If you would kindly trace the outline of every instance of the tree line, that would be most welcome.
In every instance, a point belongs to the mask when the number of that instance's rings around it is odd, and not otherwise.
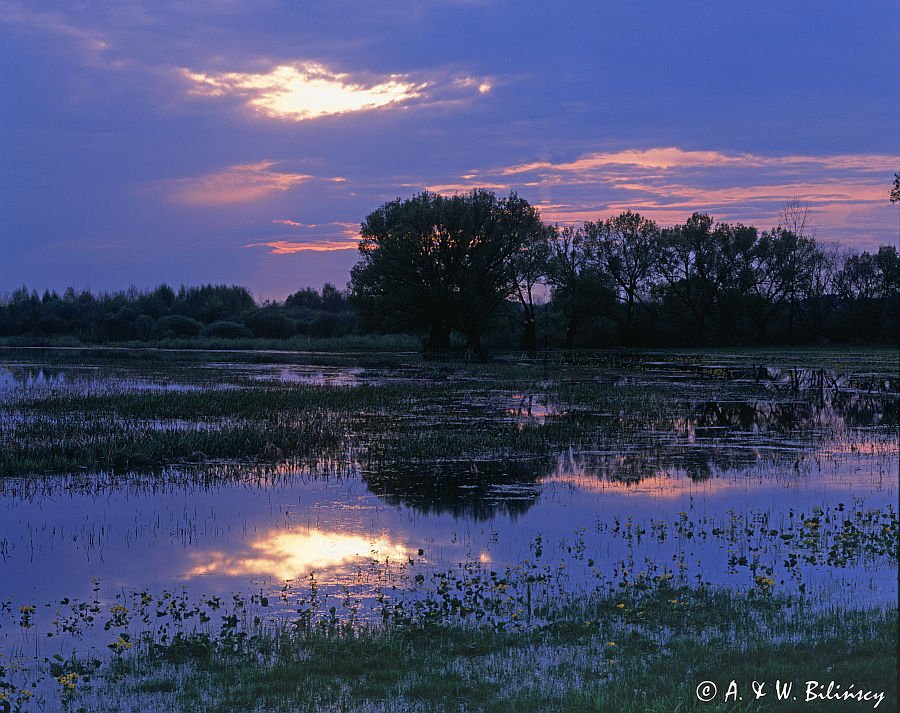
[[[150,291],[142,291],[132,288],[126,291],[95,294],[70,288],[61,295],[49,289],[41,295],[22,286],[0,301],[0,336],[73,337],[87,343],[147,341],[193,338],[246,338],[285,339],[298,335],[320,337],[338,336],[356,330],[355,312],[349,305],[345,294],[329,283],[320,291],[310,288],[301,289],[280,302],[269,301],[258,303],[247,289],[238,286],[212,285],[174,289],[164,284]]]
[[[0,336],[35,337],[69,336],[90,343],[206,338],[287,339],[296,336],[331,337],[372,332],[421,334],[426,352],[442,352],[458,344],[476,355],[485,352],[485,339],[498,348],[637,346],[832,342],[896,343],[900,332],[900,260],[895,246],[882,245],[875,253],[843,251],[810,235],[807,207],[796,201],[785,203],[777,226],[760,232],[756,227],[715,221],[711,216],[696,212],[682,224],[664,227],[632,211],[572,227],[544,224],[536,208],[515,194],[500,198],[486,189],[449,197],[427,192],[383,204],[362,222],[358,257],[346,292],[328,283],[320,291],[304,288],[279,301],[258,302],[243,286],[212,285],[94,294],[88,291],[38,292],[22,287],[0,298]]]
[[[659,344],[717,344],[813,341],[890,342],[897,341],[900,264],[896,248],[884,244],[876,253],[840,251],[809,236],[808,208],[796,200],[785,203],[778,226],[763,232],[752,226],[719,222],[704,213],[695,213],[682,224],[666,228],[630,210],[604,220],[563,227],[543,223],[536,209],[513,193],[502,199],[490,191],[478,190],[450,197],[426,192],[384,204],[368,216],[362,226],[359,261],[351,272],[351,300],[369,328],[426,330],[426,349],[446,350],[451,331],[462,333],[470,350],[480,352],[482,336],[503,312],[507,321],[519,324],[523,347],[530,352],[537,348],[538,297],[550,294],[544,305],[546,340],[550,337],[550,315],[565,349],[578,345],[580,333],[582,344],[654,345]]]

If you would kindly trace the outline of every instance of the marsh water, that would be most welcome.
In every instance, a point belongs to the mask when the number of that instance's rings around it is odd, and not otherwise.
[[[895,354],[865,352],[858,358],[806,356],[774,354],[647,354],[551,363],[506,361],[499,377],[476,365],[435,365],[406,354],[383,358],[254,355],[252,361],[194,355],[188,364],[62,360],[40,353],[0,363],[0,435],[6,448],[16,448],[17,433],[33,415],[29,405],[46,398],[69,398],[74,413],[82,397],[174,392],[205,393],[256,388],[409,390],[405,412],[389,414],[372,427],[414,434],[452,428],[459,438],[477,439],[490,423],[514,432],[537,432],[573,415],[592,424],[592,436],[531,452],[490,449],[371,458],[371,430],[348,433],[339,450],[301,459],[198,458],[134,468],[69,468],[51,475],[27,473],[0,480],[0,602],[4,648],[49,650],[35,633],[60,631],[60,606],[94,600],[103,611],[142,592],[168,592],[185,599],[251,597],[266,604],[265,616],[290,618],[313,580],[321,596],[358,601],[427,584],[436,573],[475,567],[500,572],[527,563],[541,568],[560,590],[572,591],[664,574],[684,584],[807,594],[821,605],[850,601],[858,605],[894,606],[897,598],[898,388]],[[634,413],[618,404],[576,398],[581,387],[659,394],[671,408]],[[140,427],[183,433],[221,429],[227,418],[145,418]],[[21,627],[22,606],[35,606],[37,626]],[[438,388],[444,390],[436,402],[424,398]]]

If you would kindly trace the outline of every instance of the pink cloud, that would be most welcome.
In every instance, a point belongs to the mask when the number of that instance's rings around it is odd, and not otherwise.
[[[356,250],[359,243],[358,239],[347,239],[345,240],[326,240],[303,242],[294,242],[282,240],[247,244],[245,248],[258,247],[270,247],[269,254],[284,255],[306,252],[327,252],[343,250]]]
[[[614,152],[602,152],[586,154],[573,161],[557,163],[542,161],[509,166],[500,170],[501,175],[511,175],[533,172],[581,173],[615,166],[665,170],[684,168],[706,168],[731,166],[745,168],[819,167],[825,169],[849,169],[878,172],[891,170],[897,165],[898,157],[878,154],[840,155],[822,157],[797,155],[767,157],[748,153],[740,154],[728,154],[716,151],[687,151],[674,147],[628,150]]]
[[[176,179],[168,182],[169,196],[172,201],[185,205],[202,207],[244,203],[261,199],[273,193],[286,191],[314,177],[309,175],[285,172],[274,171],[275,161],[266,160],[251,164],[240,164],[231,166],[224,170],[192,178]]]
[[[568,225],[600,218],[625,210],[636,210],[666,225],[681,222],[694,211],[705,211],[722,220],[738,221],[766,228],[774,226],[781,206],[788,198],[808,202],[817,234],[823,239],[839,241],[867,249],[894,238],[887,199],[888,186],[894,171],[900,168],[900,156],[881,154],[844,154],[825,156],[794,155],[764,156],[756,154],[685,150],[675,147],[585,153],[566,162],[538,161],[468,171],[460,177],[429,187],[436,192],[462,192],[481,186],[504,192],[515,189],[525,197],[540,196],[536,204],[545,220]]]

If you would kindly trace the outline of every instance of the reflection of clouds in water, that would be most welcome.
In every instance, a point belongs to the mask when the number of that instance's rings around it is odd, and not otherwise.
[[[830,441],[817,450],[815,454],[826,456],[853,455],[892,456],[896,457],[900,456],[900,447],[895,439],[885,440],[850,439],[843,441]]]
[[[543,425],[548,417],[556,415],[559,410],[557,406],[549,402],[546,396],[531,394],[513,394],[510,398],[511,406],[505,409],[505,414],[517,421],[520,427],[529,424]]]
[[[685,474],[670,474],[666,473],[645,477],[639,480],[615,481],[597,477],[597,475],[585,472],[570,472],[568,473],[554,473],[541,480],[541,484],[563,484],[581,490],[595,493],[626,494],[639,494],[657,498],[679,498],[696,491],[698,484]],[[711,479],[703,482],[703,492],[708,495],[734,489],[746,490],[746,485],[735,481],[723,479]]]
[[[410,549],[392,542],[386,537],[373,538],[314,530],[305,533],[283,532],[273,532],[252,542],[246,550],[239,552],[214,551],[193,555],[196,564],[187,574],[189,578],[211,574],[218,574],[230,576],[261,575],[274,577],[279,580],[286,580],[307,575],[311,572],[320,572],[363,560],[396,561],[407,561]]]

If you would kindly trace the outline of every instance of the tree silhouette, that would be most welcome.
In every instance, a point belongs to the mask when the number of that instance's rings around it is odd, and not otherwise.
[[[890,202],[893,204],[900,204],[900,172],[895,172],[894,178],[890,194]],[[898,210],[898,238],[900,238],[900,210]],[[899,205],[897,209],[900,209]]]
[[[614,311],[609,315],[619,324],[623,342],[630,343],[633,339],[633,329],[636,306],[645,304],[656,269],[659,247],[660,232],[656,223],[630,210],[601,222],[585,224],[585,231],[597,236],[596,242],[600,268],[614,283],[623,309]]]
[[[406,329],[427,328],[426,351],[448,350],[451,330],[458,330],[466,336],[468,347],[474,353],[481,353],[481,337],[491,316],[498,306],[515,293],[518,286],[515,265],[524,245],[543,230],[537,211],[525,201],[512,194],[503,200],[487,190],[475,190],[468,194],[449,197],[424,192],[406,200],[398,199],[383,205],[367,217],[361,228],[360,259],[351,272],[351,290],[355,304],[371,319],[378,320],[390,316]]]

